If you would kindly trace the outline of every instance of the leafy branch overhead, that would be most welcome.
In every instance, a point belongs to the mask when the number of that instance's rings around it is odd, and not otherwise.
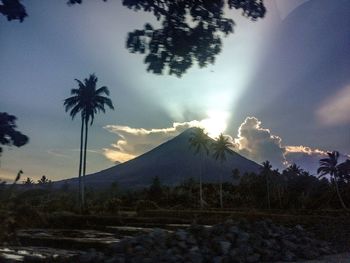
[[[9,21],[14,20],[18,20],[21,22],[23,22],[24,18],[28,16],[27,15],[25,7],[21,4],[19,0],[1,0],[0,5],[0,14],[5,15],[8,20]]]
[[[15,123],[17,118],[16,117],[5,112],[0,112],[0,145],[14,146],[19,147],[20,147],[28,143],[29,139],[27,136],[16,130],[17,128],[16,123]],[[2,152],[2,147],[0,146],[0,156]]]
[[[126,48],[132,53],[139,53],[145,55],[144,63],[147,64],[147,71],[157,74],[162,74],[166,72],[171,75],[174,74],[180,78],[195,62],[202,68],[215,62],[215,57],[221,52],[222,46],[222,37],[233,33],[233,29],[235,24],[233,20],[225,16],[225,7],[232,9],[242,10],[242,14],[254,21],[265,16],[266,11],[263,0],[150,0],[123,0],[122,4],[131,10],[149,12],[153,14],[160,23],[160,27],[156,28],[147,22],[143,28],[134,30],[127,35]],[[0,3],[0,13],[7,16],[8,20],[17,19],[21,21],[27,16],[24,6],[17,0],[2,0],[2,6]],[[67,0],[68,5],[81,4],[84,0]]]
[[[161,23],[161,28],[154,28],[151,24],[145,23],[144,28],[133,31],[128,34],[126,46],[130,52],[145,54],[145,64],[147,64],[147,71],[157,74],[162,74],[167,69],[170,75],[174,74],[180,78],[196,61],[201,68],[214,63],[216,55],[219,54],[222,48],[222,36],[226,36],[233,32],[233,28],[235,24],[232,19],[225,17],[224,9],[227,1],[228,9],[242,9],[243,15],[253,20],[264,17],[266,10],[262,0],[181,0],[177,1],[169,0],[124,0],[123,5],[135,11],[141,10],[147,12],[151,12]]]

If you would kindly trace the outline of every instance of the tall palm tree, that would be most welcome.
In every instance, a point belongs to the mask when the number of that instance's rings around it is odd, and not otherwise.
[[[223,162],[226,161],[226,154],[232,154],[232,150],[230,149],[234,146],[233,144],[229,139],[229,137],[225,136],[221,133],[217,139],[212,143],[212,146],[213,156],[215,159],[220,161],[221,167],[223,167]],[[223,198],[222,179],[222,172],[220,172],[220,207],[223,208]]]
[[[262,163],[261,172],[261,174],[265,177],[266,183],[267,201],[268,209],[272,208],[271,207],[270,198],[270,181],[269,183],[270,176],[272,172],[272,166],[270,162],[268,161],[266,161]]]
[[[73,119],[79,112],[81,115],[81,126],[80,149],[79,174],[79,202],[84,208],[85,202],[85,187],[84,182],[86,171],[86,159],[88,135],[88,124],[92,125],[93,123],[95,114],[101,111],[105,114],[105,104],[111,109],[115,109],[114,108],[112,101],[108,98],[102,95],[109,96],[109,89],[105,86],[98,88],[96,86],[98,79],[94,74],[90,74],[89,78],[85,78],[83,82],[75,78],[78,84],[78,88],[71,89],[71,97],[65,99],[64,104],[66,112],[70,110],[70,115]],[[83,134],[85,129],[85,135]]]
[[[190,147],[194,149],[194,154],[199,154],[200,160],[199,184],[200,202],[200,207],[203,208],[203,204],[204,202],[203,198],[202,185],[202,171],[203,165],[204,159],[203,161],[204,154],[208,155],[209,153],[209,147],[210,139],[207,134],[203,131],[205,130],[201,128],[196,128],[194,132],[192,132],[191,136],[189,139]]]
[[[347,210],[347,208],[340,193],[338,182],[338,178],[341,177],[342,168],[341,168],[340,164],[338,164],[339,153],[338,151],[334,151],[332,152],[327,152],[328,156],[328,158],[324,158],[319,161],[320,165],[320,166],[317,171],[319,175],[319,177],[322,177],[328,174],[330,175],[331,179],[334,183],[336,190],[337,195],[342,207]]]

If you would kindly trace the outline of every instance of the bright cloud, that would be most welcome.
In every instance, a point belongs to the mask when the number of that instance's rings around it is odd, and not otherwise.
[[[263,127],[262,122],[255,117],[247,117],[238,129],[237,137],[232,139],[235,145],[235,151],[248,158],[258,163],[268,160],[272,163],[273,167],[282,169],[291,164],[296,163],[302,168],[311,172],[315,173],[319,163],[319,159],[326,157],[326,151],[301,145],[297,146],[285,146],[280,136],[274,134],[268,129]],[[118,138],[115,143],[111,145],[111,148],[102,149],[105,157],[114,162],[124,162],[134,158],[152,149],[176,136],[190,127],[210,127],[209,123],[210,115],[207,119],[200,121],[194,121],[178,123],[173,123],[172,127],[157,129],[134,128],[126,126],[114,125],[109,125],[104,128],[111,132],[117,134]],[[215,121],[213,125],[215,128]]]
[[[321,123],[325,125],[332,125],[350,123],[350,84],[337,93],[322,105],[316,112],[316,114]]]
[[[103,149],[105,155],[109,160],[113,161],[124,162],[133,158],[148,151],[170,139],[176,136],[187,129],[191,127],[201,127],[201,123],[198,121],[191,121],[189,122],[177,123],[173,123],[173,127],[158,129],[154,129],[132,128],[127,126],[113,125],[108,125],[103,128],[107,129],[107,130],[118,135],[118,138],[115,144],[111,144],[112,148],[107,148]]]
[[[316,149],[311,149],[310,147],[299,145],[301,146],[286,146],[286,152],[287,154],[298,153],[304,153],[309,155],[316,154],[317,154],[325,156],[327,155],[327,152],[322,150]]]
[[[104,148],[103,152],[106,158],[114,162],[124,162],[134,158],[148,151],[174,137],[191,127],[199,127],[204,128],[208,135],[214,138],[226,130],[227,125],[228,113],[224,111],[219,111],[211,110],[207,112],[208,117],[200,121],[194,120],[187,122],[174,122],[172,126],[173,127],[148,129],[140,128],[133,128],[128,126],[114,125],[108,125],[103,128],[113,133],[117,134],[118,138],[116,142],[110,146],[112,148]]]
[[[285,162],[284,154],[286,150],[282,145],[282,139],[278,136],[271,134],[270,130],[262,127],[260,122],[257,118],[253,117],[247,117],[243,123],[240,126],[238,130],[238,137],[234,139],[238,147],[238,151],[243,155],[259,163],[268,160],[273,164],[277,166]]]
[[[319,149],[313,149],[310,147],[301,145],[297,146],[287,146],[283,145],[282,137],[272,134],[270,130],[262,127],[261,121],[254,117],[247,117],[244,122],[239,126],[237,138],[234,139],[237,146],[237,151],[248,158],[260,163],[266,160],[270,161],[274,167],[282,169],[289,165],[295,163],[304,169],[312,173],[316,173],[319,163],[319,159],[327,157],[327,152]],[[344,161],[347,157],[345,155],[341,155],[340,161]]]

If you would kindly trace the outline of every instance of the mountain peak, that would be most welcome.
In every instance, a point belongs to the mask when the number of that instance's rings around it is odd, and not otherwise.
[[[86,176],[86,185],[93,187],[106,187],[115,182],[125,188],[145,187],[151,184],[152,180],[155,176],[159,177],[162,184],[171,185],[177,185],[187,179],[191,178],[198,179],[200,166],[203,165],[203,172],[202,176],[203,182],[217,182],[219,177],[218,173],[222,173],[224,181],[232,181],[232,169],[239,169],[242,174],[246,172],[257,172],[260,166],[256,163],[242,156],[235,152],[231,155],[227,155],[226,163],[225,161],[221,167],[221,163],[215,160],[209,155],[205,157],[204,163],[201,163],[201,158],[195,154],[190,147],[189,140],[190,136],[199,128],[193,127],[184,131],[177,136],[136,158],[121,164],[119,164],[108,169]],[[76,183],[77,179],[70,179],[66,181]]]

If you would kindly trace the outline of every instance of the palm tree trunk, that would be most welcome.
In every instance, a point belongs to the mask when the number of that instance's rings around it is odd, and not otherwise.
[[[280,186],[279,185],[277,189],[278,191],[279,206],[281,210],[282,208],[282,202],[281,198],[282,194],[281,193],[282,191]]]
[[[86,162],[87,150],[88,132],[88,119],[86,119],[85,122],[85,135],[84,152],[83,170],[82,183],[82,203],[84,210],[85,208],[85,184],[86,166]]]
[[[339,186],[336,178],[334,178],[335,186],[338,198],[340,202],[343,209],[347,210],[347,208],[344,202],[339,190]]]
[[[269,175],[270,174],[266,173],[266,179],[267,195],[267,199],[268,207],[269,211],[271,208],[270,201],[270,197],[269,182]]]
[[[223,168],[222,170],[223,163],[221,162],[220,168],[221,166],[220,173],[220,207],[222,210],[223,206],[223,191],[222,178]]]
[[[203,160],[202,151],[200,154],[200,170],[199,185],[200,202],[200,208],[203,209],[203,201],[202,186],[202,170]]]
[[[80,152],[79,167],[78,184],[78,202],[79,208],[81,211],[82,207],[81,192],[81,177],[82,173],[83,157],[83,145],[84,127],[84,118],[82,117],[81,131],[80,140]]]

